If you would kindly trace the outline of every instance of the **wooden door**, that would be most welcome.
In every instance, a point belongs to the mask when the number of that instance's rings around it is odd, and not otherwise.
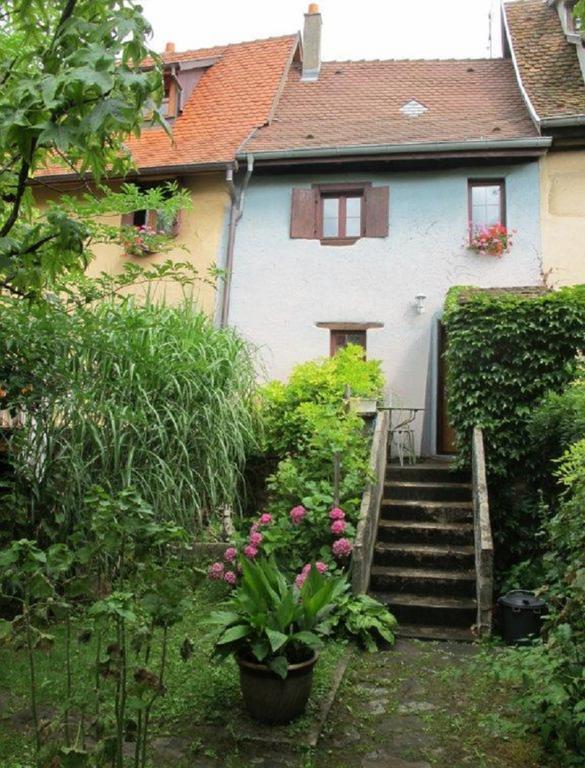
[[[447,397],[447,365],[445,354],[447,347],[447,335],[446,330],[443,324],[439,321],[438,336],[438,381],[437,404],[437,453],[442,454],[450,454],[455,453],[455,443],[456,433],[449,421]]]

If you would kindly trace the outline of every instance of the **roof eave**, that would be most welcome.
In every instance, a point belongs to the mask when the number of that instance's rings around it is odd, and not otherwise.
[[[566,115],[541,118],[541,124],[542,128],[559,128],[585,125],[585,114],[576,114],[572,115]]]
[[[280,160],[315,159],[385,155],[398,155],[412,153],[418,153],[431,155],[435,153],[472,151],[478,153],[499,150],[546,150],[552,143],[552,137],[528,137],[520,139],[498,140],[476,140],[452,142],[448,141],[438,142],[365,145],[354,145],[316,148],[312,147],[306,147],[294,149],[249,151],[237,155],[238,159],[244,159],[248,154],[252,154],[256,162]]]
[[[123,180],[140,176],[151,175],[178,175],[217,170],[224,170],[227,168],[234,168],[238,162],[233,161],[224,161],[170,165],[155,166],[149,167],[141,167],[129,172],[123,176],[115,176],[107,177],[107,181]],[[31,179],[31,183],[68,182],[76,180],[91,180],[92,174],[78,174],[69,172],[61,174],[37,174]]]

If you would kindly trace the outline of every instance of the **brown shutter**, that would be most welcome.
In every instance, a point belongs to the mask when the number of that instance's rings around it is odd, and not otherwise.
[[[157,210],[148,210],[146,217],[146,226],[152,229],[157,230]]]
[[[385,186],[365,188],[365,237],[387,237],[389,230],[389,187]]]
[[[121,220],[121,225],[124,226],[133,226],[134,220],[134,214],[132,211],[131,213],[127,213],[122,215]]]
[[[314,189],[308,189],[296,188],[292,190],[291,223],[290,234],[291,238],[313,239],[317,236],[316,230],[318,190]]]

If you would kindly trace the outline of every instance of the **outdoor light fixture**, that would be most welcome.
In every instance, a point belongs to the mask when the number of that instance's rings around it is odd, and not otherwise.
[[[418,314],[422,314],[425,312],[425,308],[424,303],[427,297],[425,294],[417,294],[415,297],[415,303],[416,309]]]

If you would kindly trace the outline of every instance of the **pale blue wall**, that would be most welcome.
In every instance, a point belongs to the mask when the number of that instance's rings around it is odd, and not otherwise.
[[[318,321],[383,322],[383,329],[368,331],[368,357],[382,359],[390,396],[405,405],[426,406],[431,372],[433,325],[441,311],[446,293],[452,285],[502,286],[533,285],[541,282],[538,163],[515,166],[428,172],[373,174],[302,175],[275,177],[253,176],[247,194],[244,214],[237,233],[230,313],[230,322],[259,347],[268,377],[285,378],[297,362],[329,354],[329,332],[314,325]],[[385,239],[363,239],[351,246],[323,246],[317,241],[289,238],[291,195],[292,188],[334,181],[368,181],[390,186],[390,235]],[[468,211],[468,178],[506,178],[507,226],[517,231],[512,251],[500,259],[474,254],[465,247]],[[413,304],[417,293],[426,293],[425,314],[418,315]],[[427,436],[432,433],[431,419],[427,418]]]

